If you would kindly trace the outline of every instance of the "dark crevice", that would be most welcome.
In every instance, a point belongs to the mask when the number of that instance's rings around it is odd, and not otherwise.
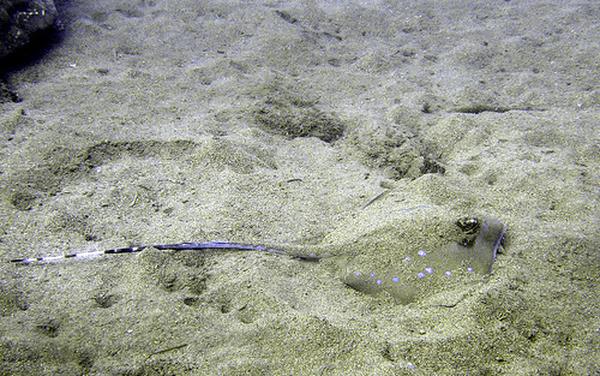
[[[511,111],[546,111],[543,109],[528,107],[508,107],[485,105],[471,105],[457,108],[449,112],[455,113],[478,114],[486,112],[501,113],[505,113]]]
[[[299,21],[298,20],[285,11],[275,10],[275,14],[277,15],[285,21],[291,24],[295,24]]]

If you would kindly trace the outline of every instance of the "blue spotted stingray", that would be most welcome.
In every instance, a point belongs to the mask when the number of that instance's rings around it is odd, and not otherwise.
[[[345,268],[341,279],[349,287],[361,293],[370,295],[389,294],[397,303],[405,304],[473,278],[472,276],[490,273],[506,234],[507,226],[492,217],[481,220],[476,218],[464,218],[456,222],[465,238],[458,242],[451,242],[437,249],[429,250],[420,248],[397,255],[393,261],[393,266],[383,273],[375,270],[360,270],[364,263],[360,262],[361,256],[369,258],[379,258],[367,252],[355,257],[343,257]],[[108,255],[137,253],[149,248],[160,250],[191,251],[218,250],[247,251],[255,251],[290,257],[304,261],[318,262],[323,259],[340,257],[340,249],[350,248],[350,245],[334,246],[321,245],[301,246],[282,245],[274,246],[221,241],[208,241],[206,242],[188,242],[169,244],[142,245],[109,249],[101,251],[65,254],[58,256],[30,257],[10,260],[10,262],[21,265],[57,262],[68,259],[87,259]],[[337,248],[331,251],[327,248]]]
[[[477,281],[479,276],[488,274],[492,272],[492,266],[502,245],[508,227],[496,219],[488,218],[481,221],[475,218],[470,218],[458,223],[467,237],[458,242],[450,242],[436,249],[427,249],[419,248],[405,252],[394,260],[393,267],[382,268],[362,269],[363,262],[350,262],[343,280],[346,285],[360,292],[371,295],[388,294],[398,303],[403,304],[455,287],[459,287],[470,281]]]

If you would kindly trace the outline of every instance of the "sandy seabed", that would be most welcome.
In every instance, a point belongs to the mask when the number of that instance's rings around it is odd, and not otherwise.
[[[58,3],[65,29],[62,41],[35,63],[11,74],[8,81],[24,100],[0,104],[0,375],[597,375],[600,371],[600,177],[600,4],[594,1],[387,2],[383,1],[264,1],[108,0]],[[455,220],[467,216],[498,218],[510,228],[491,274],[449,290],[436,290],[408,304],[397,304],[386,294],[364,294],[343,283],[349,265],[393,272],[397,251],[431,246],[448,237]],[[119,246],[202,240],[231,240],[255,243],[291,244],[309,250],[336,244],[339,257],[312,262],[258,252],[164,252],[153,249],[135,254],[21,267],[7,261],[14,258],[100,250]]]

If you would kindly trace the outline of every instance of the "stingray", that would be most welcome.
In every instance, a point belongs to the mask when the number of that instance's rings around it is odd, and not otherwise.
[[[395,228],[385,226],[351,241],[338,244],[300,245],[262,245],[222,241],[192,242],[144,245],[116,248],[92,252],[70,253],[57,256],[31,257],[13,259],[9,262],[21,265],[58,262],[69,259],[89,259],[105,255],[136,253],[151,248],[162,250],[189,251],[221,250],[256,251],[313,262],[331,260],[344,284],[357,292],[369,295],[385,294],[391,296],[397,304],[405,304],[475,279],[479,276],[491,273],[493,265],[506,233],[508,227],[495,218],[484,218],[468,217],[457,220],[454,227],[456,238],[446,242],[444,235],[431,241],[430,232],[424,231],[417,233],[397,233]],[[427,223],[432,222],[430,218],[424,217]],[[416,248],[416,244],[424,245]],[[446,243],[440,245],[440,240]]]
[[[455,222],[466,237],[457,242],[452,241],[437,248],[429,249],[421,247],[406,251],[401,255],[395,255],[396,261],[383,267],[378,267],[366,268],[360,263],[354,263],[350,262],[342,279],[347,286],[359,292],[371,295],[387,294],[393,298],[396,303],[405,304],[458,286],[462,286],[471,281],[481,280],[481,276],[492,272],[492,267],[505,236],[508,227],[495,218],[486,218],[482,220],[475,218],[466,218]]]

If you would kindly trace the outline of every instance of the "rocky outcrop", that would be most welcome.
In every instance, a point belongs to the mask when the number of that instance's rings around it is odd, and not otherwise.
[[[53,0],[0,0],[0,61],[21,48],[26,46],[35,38],[37,34],[54,26],[57,21],[57,11]]]

